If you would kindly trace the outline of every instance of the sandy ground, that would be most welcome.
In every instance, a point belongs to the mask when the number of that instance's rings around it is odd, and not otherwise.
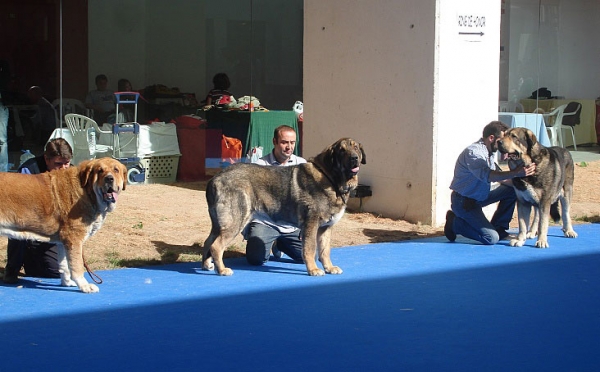
[[[202,245],[210,230],[210,221],[208,216],[204,190],[206,182],[141,185],[130,185],[119,199],[117,208],[108,218],[102,229],[84,245],[86,259],[92,269],[98,270],[177,262],[200,261]],[[402,220],[381,217],[373,214],[349,211],[333,229],[332,247],[342,247],[373,243],[395,241],[442,235],[442,228],[410,223]],[[597,222],[600,214],[600,161],[576,165],[574,197],[571,210],[575,223]],[[227,256],[243,255],[244,242],[240,235],[228,249]],[[6,256],[6,238],[0,236],[0,268],[4,268]],[[515,218],[512,226],[516,226]]]

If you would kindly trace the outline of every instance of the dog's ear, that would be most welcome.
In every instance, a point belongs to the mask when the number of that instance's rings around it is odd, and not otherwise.
[[[537,139],[535,135],[532,131],[528,129],[526,132],[526,137],[528,152],[530,152],[534,145],[538,143]]]
[[[124,164],[120,163],[120,167],[122,175],[123,185],[122,190],[125,190],[126,188],[128,176],[128,170],[126,166]]]
[[[361,151],[362,157],[361,164],[366,164],[366,155],[364,151],[363,147],[361,143],[358,143],[360,151]]]
[[[94,174],[93,173],[93,168],[94,160],[89,160],[91,161],[86,161],[82,162],[78,165],[80,181],[82,188],[87,188],[93,181]]]

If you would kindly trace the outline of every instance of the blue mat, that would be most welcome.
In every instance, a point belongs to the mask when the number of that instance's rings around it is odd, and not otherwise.
[[[575,225],[580,238],[567,240],[557,226],[550,229],[550,249],[535,249],[531,239],[526,247],[512,248],[504,241],[495,246],[474,245],[463,239],[450,244],[443,237],[393,243],[383,243],[332,250],[333,261],[344,269],[344,274],[309,278],[303,265],[273,261],[262,267],[248,267],[244,258],[225,260],[235,272],[232,277],[222,277],[200,270],[200,263],[181,264],[97,272],[104,280],[99,294],[83,294],[72,288],[59,287],[59,280],[22,280],[23,287],[0,286],[0,333],[2,340],[0,371],[78,370],[143,370],[336,371],[468,371],[552,371],[593,371],[600,365],[600,246],[597,241],[600,224]]]

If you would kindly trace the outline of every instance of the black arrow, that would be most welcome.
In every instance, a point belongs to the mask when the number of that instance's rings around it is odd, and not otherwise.
[[[482,32],[459,32],[459,35],[477,35],[482,36],[485,34]]]

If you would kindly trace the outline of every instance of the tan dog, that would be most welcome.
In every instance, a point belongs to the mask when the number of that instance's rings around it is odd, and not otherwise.
[[[343,138],[328,147],[306,164],[285,167],[238,163],[226,168],[211,179],[207,185],[206,196],[213,229],[204,244],[203,259],[203,268],[207,270],[215,269],[219,275],[232,275],[233,271],[225,266],[222,259],[224,250],[232,239],[239,234],[255,214],[265,214],[277,221],[283,221],[300,227],[303,244],[303,257],[309,276],[321,276],[326,273],[341,274],[343,269],[333,265],[330,259],[330,245],[331,227],[343,217],[350,191],[358,186],[358,175],[360,164],[366,164],[366,158],[361,144],[349,138]],[[315,260],[317,253],[324,270],[318,268]]]
[[[0,234],[15,239],[57,243],[59,247],[59,265],[61,273],[61,285],[66,286],[78,286],[81,291],[87,293],[100,291],[96,285],[88,283],[84,276],[83,243],[100,229],[108,213],[114,210],[119,193],[126,188],[127,170],[123,164],[113,158],[102,158],[83,162],[76,167],[31,175],[15,173],[0,173]]]

